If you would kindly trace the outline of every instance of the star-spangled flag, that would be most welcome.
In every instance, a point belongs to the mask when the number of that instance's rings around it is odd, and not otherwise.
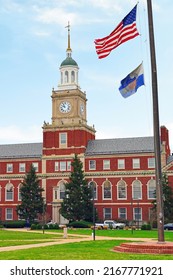
[[[134,38],[139,35],[138,31],[136,27],[136,16],[137,4],[129,13],[109,35],[101,39],[95,39],[95,41],[94,41],[97,54],[99,59],[105,58],[105,57],[109,55],[111,51],[123,43],[129,40]]]
[[[121,94],[124,98],[126,98],[130,96],[136,92],[140,86],[144,85],[144,75],[143,64],[141,63],[138,67],[129,74],[121,81],[121,86],[120,84],[119,90]]]

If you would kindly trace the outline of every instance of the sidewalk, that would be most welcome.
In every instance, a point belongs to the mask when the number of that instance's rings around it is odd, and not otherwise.
[[[33,244],[21,245],[12,246],[4,247],[0,247],[0,252],[7,251],[12,251],[25,249],[42,247],[51,246],[68,243],[80,242],[87,241],[93,241],[93,240],[92,236],[86,235],[72,234],[68,234],[67,232],[67,238],[57,239],[55,242],[52,238],[50,242],[49,242]],[[150,242],[154,240],[153,239],[145,238],[127,238],[121,237],[123,238],[117,237],[112,237],[100,236],[96,236],[95,238],[96,242],[98,240],[121,240],[140,241],[146,241]],[[8,229],[8,230],[12,231],[39,232],[35,230],[31,231],[28,231],[25,229]],[[44,234],[49,234],[62,235],[62,233],[51,232],[47,232]]]

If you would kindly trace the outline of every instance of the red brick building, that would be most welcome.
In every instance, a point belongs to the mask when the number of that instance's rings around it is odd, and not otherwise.
[[[71,170],[71,161],[76,153],[83,163],[85,174],[90,185],[91,181],[94,187],[95,205],[98,211],[99,220],[110,219],[114,219],[137,220],[141,222],[150,220],[150,211],[152,206],[151,202],[154,198],[155,186],[155,172],[154,141],[153,137],[144,137],[113,139],[95,139],[95,127],[87,125],[87,100],[86,93],[82,91],[79,86],[78,77],[79,68],[76,62],[71,58],[72,51],[70,47],[70,35],[68,32],[68,45],[66,55],[66,59],[60,64],[60,74],[61,80],[57,90],[52,89],[52,119],[51,123],[44,122],[43,127],[43,143],[14,144],[6,145],[0,145],[0,220],[17,220],[16,205],[20,203],[20,186],[25,174],[29,169],[31,162],[35,166],[37,174],[40,179],[40,183],[44,189],[44,195],[46,199],[48,216],[54,221],[60,223],[66,222],[59,213],[64,193],[64,185],[68,180]],[[163,171],[167,173],[170,183],[173,187],[173,157],[170,152],[169,141],[169,133],[166,127],[162,126],[160,131],[161,139],[161,149],[162,167]]]

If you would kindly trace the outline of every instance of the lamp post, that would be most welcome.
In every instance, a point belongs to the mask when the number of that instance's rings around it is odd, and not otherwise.
[[[138,209],[137,207],[138,211],[138,216],[137,223],[138,231],[139,229],[139,199],[138,197],[137,205]]]
[[[95,242],[95,205],[94,201],[95,197],[94,186],[94,182],[93,181],[91,182],[92,192],[93,206],[93,239]]]
[[[133,235],[133,196],[131,199],[131,217],[132,215],[131,224],[131,232]]]
[[[43,224],[42,229],[43,227],[43,234],[44,234],[45,220],[45,213],[46,207],[45,198],[43,198],[43,217],[42,215]]]

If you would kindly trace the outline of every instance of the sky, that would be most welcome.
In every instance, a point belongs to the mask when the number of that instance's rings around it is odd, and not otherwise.
[[[45,121],[51,123],[52,106],[51,101],[52,88],[56,89],[60,80],[59,66],[66,57],[67,39],[67,28],[65,28],[69,20],[71,27],[71,39],[72,57],[79,65],[79,83],[82,91],[86,91],[87,99],[87,115],[88,125],[94,125],[96,130],[96,139],[153,136],[153,113],[150,66],[150,57],[148,33],[148,25],[146,1],[140,0],[137,9],[137,26],[140,36],[123,44],[111,52],[109,56],[98,60],[94,44],[94,39],[107,36],[131,10],[138,2],[131,0],[62,0],[0,0],[0,106],[0,144],[36,142],[42,142],[42,126]],[[170,30],[173,25],[173,0],[152,0],[153,12],[157,66],[159,110],[160,125],[165,125],[169,130],[171,151],[173,151],[173,134],[172,93],[170,87],[173,71],[173,39],[170,35]],[[143,61],[144,66],[145,86],[140,87],[136,94],[125,99],[119,92],[120,81]]]

